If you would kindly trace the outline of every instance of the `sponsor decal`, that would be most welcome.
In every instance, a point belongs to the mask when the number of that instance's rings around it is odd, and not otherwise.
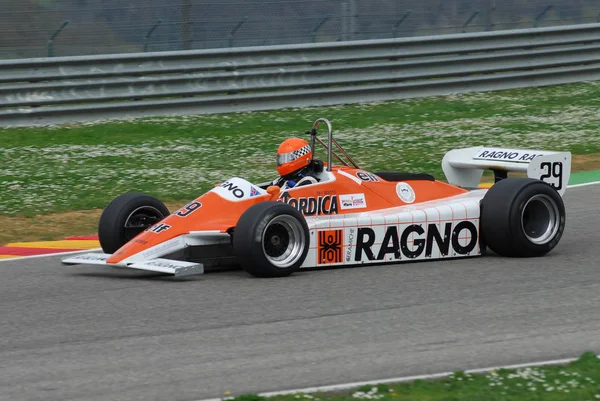
[[[227,190],[233,194],[236,198],[240,199],[244,197],[245,195],[244,191],[239,187],[238,186],[233,184],[232,182],[227,181],[222,184],[221,183],[221,187]]]
[[[543,153],[536,153],[529,151],[513,150],[509,149],[489,148],[484,148],[473,158],[476,159],[502,161],[525,162],[529,162],[535,158],[535,157],[543,155]]]
[[[149,231],[157,234],[167,230],[171,228],[171,226],[167,224],[163,223],[158,223],[146,229],[145,231]]]
[[[149,242],[148,241],[140,238],[134,240],[134,243],[138,243],[144,245],[145,245]]]
[[[179,249],[181,241],[179,237],[167,241],[163,243],[152,247],[147,250],[142,252],[142,256],[146,258],[155,257],[160,254],[171,253],[171,250],[174,251]]]
[[[182,217],[186,217],[203,206],[202,205],[201,203],[196,201],[192,201],[182,208],[173,214],[177,216]]]
[[[295,208],[306,216],[338,214],[338,206],[337,195],[328,195],[315,197],[299,198],[294,198],[286,191],[282,192],[278,200],[279,201],[285,203]]]
[[[256,188],[252,187],[251,186],[250,193],[250,197],[258,196],[260,195],[259,191]]]
[[[318,257],[317,264],[326,264],[339,263],[343,261],[342,255],[343,241],[343,230],[324,230],[318,232]]]
[[[416,197],[415,193],[413,189],[408,183],[404,182],[399,182],[396,186],[396,191],[398,196],[403,202],[408,203],[412,203],[414,202]]]
[[[356,229],[352,228],[350,230],[349,228],[348,242],[348,246],[346,250],[346,256],[345,254],[346,262],[348,262],[351,260],[352,250],[352,249],[354,242]]]
[[[105,255],[97,254],[99,255],[91,254],[86,254],[84,255],[80,255],[73,258],[73,259],[80,260],[99,261],[105,261],[111,256],[109,255]]]
[[[362,261],[364,256],[368,261],[379,260],[387,260],[387,255],[392,255],[394,259],[401,259],[405,257],[412,259],[417,258],[425,253],[425,257],[431,257],[434,244],[438,247],[442,256],[448,256],[452,250],[452,256],[461,255],[467,255],[474,250],[478,240],[478,233],[477,228],[473,222],[466,220],[458,223],[452,228],[453,222],[446,222],[443,226],[441,233],[436,223],[428,223],[426,232],[422,224],[415,224],[409,225],[400,232],[400,228],[396,225],[388,226],[382,240],[377,239],[374,230],[369,227],[362,227],[358,228],[354,261],[358,262]],[[464,245],[460,243],[459,236],[465,229],[469,234],[468,242]],[[375,254],[372,247],[376,242],[381,244],[379,251]],[[412,244],[409,244],[409,237],[414,234]]]
[[[183,266],[178,264],[175,262],[169,262],[165,260],[151,260],[149,261],[140,262],[144,264],[144,265],[163,268],[176,269]]]
[[[340,208],[343,209],[351,209],[366,208],[367,206],[364,192],[360,194],[345,194],[339,196]]]
[[[333,195],[337,194],[337,191],[335,190],[325,190],[323,191],[315,191],[315,194],[318,196],[329,195]]]
[[[216,193],[223,198],[234,202],[265,194],[266,192],[243,179],[238,177],[232,177],[214,187],[211,191]]]
[[[364,181],[377,182],[379,182],[379,180],[377,176],[371,173],[370,173],[363,171],[358,171],[357,173],[356,171],[356,176],[360,179]]]

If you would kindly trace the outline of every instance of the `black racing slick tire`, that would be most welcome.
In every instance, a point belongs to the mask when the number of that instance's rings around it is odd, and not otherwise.
[[[281,202],[269,201],[254,204],[242,214],[235,228],[233,236],[233,246],[236,259],[243,269],[251,275],[257,277],[282,277],[287,276],[297,271],[306,258],[309,248],[310,239],[308,226],[305,219],[300,212],[291,206]]]
[[[532,257],[541,256],[551,251],[558,243],[563,235],[566,219],[565,207],[561,196],[553,187],[543,181],[527,178],[506,178],[493,185],[486,194],[481,203],[481,235],[483,244],[499,255],[511,257]]]
[[[115,252],[142,231],[163,219],[169,215],[169,211],[165,205],[159,200],[152,196],[140,193],[126,193],[115,198],[106,206],[101,215],[98,226],[98,233],[100,245],[105,253],[111,254]]]

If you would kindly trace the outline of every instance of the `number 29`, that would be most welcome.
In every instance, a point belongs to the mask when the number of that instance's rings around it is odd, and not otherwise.
[[[558,184],[553,183],[555,182],[549,183],[559,192],[562,188],[563,166],[563,162],[542,162],[540,166],[544,173],[541,175],[540,179],[544,181],[549,178],[554,178],[558,179]]]

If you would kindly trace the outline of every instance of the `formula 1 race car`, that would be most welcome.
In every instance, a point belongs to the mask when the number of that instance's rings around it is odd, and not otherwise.
[[[311,150],[317,141],[327,150],[327,162],[320,161],[315,182],[290,188],[269,183],[255,184],[238,177],[231,178],[171,214],[160,200],[145,194],[127,193],[116,198],[106,206],[99,221],[99,238],[103,253],[86,253],[67,257],[61,261],[66,264],[94,264],[167,273],[179,276],[204,273],[204,266],[234,263],[256,277],[281,277],[305,268],[362,265],[479,256],[488,248],[501,256],[528,257],[545,255],[558,244],[565,226],[565,209],[562,198],[570,176],[571,154],[567,152],[479,147],[452,150],[445,154],[441,164],[448,183],[437,181],[429,174],[394,172],[370,172],[360,169],[333,137],[330,121],[320,117],[309,132]],[[488,189],[479,187],[484,169],[494,171],[495,183]],[[324,122],[328,129],[328,144],[317,136],[317,127]],[[508,172],[527,173],[527,177],[508,178]],[[347,161],[333,151],[335,145]],[[333,166],[332,157],[336,158],[342,165]]]

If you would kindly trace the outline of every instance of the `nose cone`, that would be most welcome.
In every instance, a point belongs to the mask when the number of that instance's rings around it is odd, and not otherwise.
[[[106,260],[108,264],[118,264],[135,255],[137,260],[144,260],[156,258],[175,251],[185,246],[183,238],[179,241],[174,239],[195,231],[215,231],[224,232],[236,225],[241,214],[250,206],[261,200],[260,196],[249,197],[240,201],[232,201],[224,198],[214,192],[208,192],[139,234],[124,245]]]
[[[177,226],[175,216],[171,215],[137,235],[137,236],[128,242],[107,259],[106,263],[113,264],[117,264],[134,255],[141,254],[146,257],[143,259],[151,259],[153,253],[157,258],[160,252],[168,251],[167,246],[174,248],[176,244],[172,244],[170,240],[180,236],[189,232],[185,227]],[[161,244],[165,245],[161,248]]]

